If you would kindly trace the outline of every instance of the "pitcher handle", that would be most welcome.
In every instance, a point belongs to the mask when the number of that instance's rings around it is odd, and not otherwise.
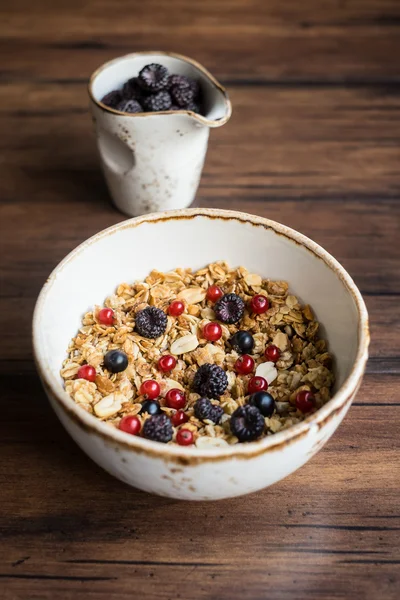
[[[102,159],[108,168],[115,173],[120,175],[129,173],[134,168],[136,163],[134,151],[127,139],[121,139],[121,137],[116,134],[110,132],[103,128],[98,129],[98,148]]]

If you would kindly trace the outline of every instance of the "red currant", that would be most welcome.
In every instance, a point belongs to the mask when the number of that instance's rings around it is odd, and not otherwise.
[[[180,389],[174,388],[168,391],[166,395],[166,405],[170,408],[177,409],[181,409],[185,406],[186,402],[186,398],[184,393]]]
[[[314,403],[315,399],[312,393],[306,390],[302,390],[297,394],[296,399],[296,406],[301,412],[306,413],[311,411],[314,407]]]
[[[273,345],[269,345],[265,350],[265,356],[268,360],[273,362],[276,363],[279,359],[281,355],[281,351],[277,346]]]
[[[185,306],[183,302],[178,300],[172,302],[169,306],[168,311],[171,316],[179,317],[184,311],[185,310]]]
[[[253,297],[250,302],[250,309],[253,313],[260,314],[265,313],[269,308],[269,302],[268,298],[261,294],[260,294],[253,296]]]
[[[157,398],[160,394],[160,386],[158,382],[154,380],[147,380],[142,383],[142,384],[140,388],[140,394],[147,397],[147,398],[152,400],[153,399]]]
[[[91,382],[94,382],[96,377],[96,370],[93,366],[86,364],[82,366],[81,366],[78,371],[77,376],[78,379],[83,379],[87,380]]]
[[[268,388],[268,383],[266,379],[260,376],[255,376],[250,379],[250,380],[248,384],[248,394],[253,394],[260,391],[266,391]]]
[[[177,432],[176,439],[177,443],[184,446],[193,444],[194,438],[192,431],[191,431],[187,429],[182,429]]]
[[[254,360],[250,355],[244,354],[238,358],[235,364],[235,369],[237,373],[245,375],[250,373],[253,371],[254,367]]]
[[[171,418],[172,424],[176,427],[182,424],[188,422],[189,418],[185,412],[181,410],[178,410],[173,414]]]
[[[101,324],[106,325],[113,325],[114,321],[114,311],[110,308],[104,308],[99,311],[98,315],[98,319]]]
[[[163,355],[165,356],[161,356],[158,362],[158,369],[163,372],[168,372],[174,369],[177,363],[177,362],[176,358],[171,355]]]
[[[209,287],[207,291],[206,298],[212,302],[215,302],[223,296],[223,292],[221,288],[215,285],[213,285]]]
[[[220,324],[216,322],[209,322],[204,326],[203,331],[203,335],[206,340],[211,341],[216,341],[220,339],[222,335],[222,328]]]
[[[122,418],[119,424],[119,429],[125,432],[133,435],[137,435],[140,431],[141,427],[141,423],[140,419],[136,416],[131,416],[129,415]]]

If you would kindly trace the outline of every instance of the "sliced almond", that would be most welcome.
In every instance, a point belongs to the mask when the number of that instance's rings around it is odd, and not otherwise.
[[[190,287],[183,290],[177,295],[177,299],[185,301],[189,305],[195,304],[200,302],[204,300],[206,295],[206,291],[202,288],[198,287]]]
[[[206,436],[198,437],[195,443],[197,448],[202,449],[210,449],[229,446],[228,444],[224,439],[220,438]]]
[[[95,404],[94,409],[95,414],[99,417],[103,418],[107,418],[117,413],[121,410],[123,402],[126,402],[126,397],[121,393],[117,392],[108,395]]]
[[[257,366],[255,374],[256,376],[260,376],[264,378],[270,384],[277,378],[278,372],[273,362],[271,361],[267,361]]]
[[[256,274],[248,273],[245,277],[244,279],[247,285],[256,287],[260,287],[262,283],[262,279],[260,275]]]
[[[203,319],[210,320],[215,320],[215,313],[212,308],[206,307],[201,310],[201,316]]]
[[[165,281],[168,283],[173,282],[182,281],[182,278],[180,274],[175,271],[170,271],[166,273],[165,274]]]
[[[287,350],[289,346],[289,341],[288,337],[285,333],[278,331],[275,335],[272,341],[272,344],[276,346],[283,352]]]
[[[170,350],[172,354],[177,355],[184,354],[192,351],[196,349],[199,344],[198,337],[194,334],[189,334],[175,340],[171,345]]]

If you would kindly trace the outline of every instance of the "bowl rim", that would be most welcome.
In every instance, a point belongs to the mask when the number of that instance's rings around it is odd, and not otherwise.
[[[43,286],[37,300],[34,311],[32,329],[34,360],[45,390],[63,411],[86,433],[99,435],[107,445],[112,443],[137,453],[185,464],[195,464],[235,459],[245,459],[281,449],[307,435],[313,430],[317,431],[350,404],[360,384],[368,356],[369,336],[368,313],[362,296],[351,277],[337,260],[315,242],[293,229],[267,218],[236,211],[205,208],[191,208],[155,213],[151,213],[120,222],[95,234],[76,247],[55,267]],[[263,227],[276,233],[305,248],[327,265],[337,276],[353,299],[357,310],[358,320],[358,345],[355,361],[347,378],[329,401],[315,413],[298,423],[285,430],[257,441],[206,450],[176,445],[165,445],[112,428],[78,406],[62,387],[62,383],[51,371],[47,365],[42,346],[40,326],[43,306],[48,293],[55,279],[60,276],[64,267],[93,244],[107,236],[117,234],[120,230],[135,228],[145,223],[154,223],[175,220],[190,220],[199,217],[221,220],[232,220]]]
[[[232,105],[226,88],[201,64],[195,60],[184,55],[172,52],[162,51],[139,51],[119,56],[104,63],[97,68],[91,75],[88,82],[88,94],[91,101],[101,110],[115,115],[132,118],[171,116],[186,114],[198,121],[204,125],[214,128],[222,126],[230,119],[232,112]],[[226,105],[226,113],[224,117],[217,120],[209,119],[203,115],[190,110],[181,109],[174,111],[159,111],[152,113],[147,112],[133,113],[127,113],[111,108],[96,98],[93,92],[93,84],[98,75],[105,69],[115,63],[132,58],[146,55],[155,55],[172,57],[191,65],[198,71],[203,74],[216,89],[221,93]]]

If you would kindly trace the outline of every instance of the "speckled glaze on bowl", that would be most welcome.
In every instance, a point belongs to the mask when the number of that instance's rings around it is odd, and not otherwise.
[[[273,484],[302,466],[325,444],[346,414],[360,385],[368,354],[369,337],[367,312],[362,297],[351,278],[339,263],[318,245],[299,233],[273,221],[255,216],[236,212],[207,209],[187,209],[143,216],[120,223],[95,235],[69,254],[50,275],[38,298],[33,321],[34,352],[38,370],[50,402],[59,418],[72,437],[93,460],[114,476],[135,487],[160,495],[183,499],[206,500],[225,498],[249,493]],[[208,450],[160,444],[124,433],[107,425],[81,409],[65,392],[59,372],[68,343],[79,327],[81,316],[96,303],[101,304],[120,282],[142,279],[154,268],[165,271],[181,266],[195,269],[217,260],[226,260],[232,266],[242,265],[252,271],[273,279],[285,279],[301,301],[310,303],[324,329],[336,361],[337,382],[334,397],[315,414],[289,429],[255,442]]]

